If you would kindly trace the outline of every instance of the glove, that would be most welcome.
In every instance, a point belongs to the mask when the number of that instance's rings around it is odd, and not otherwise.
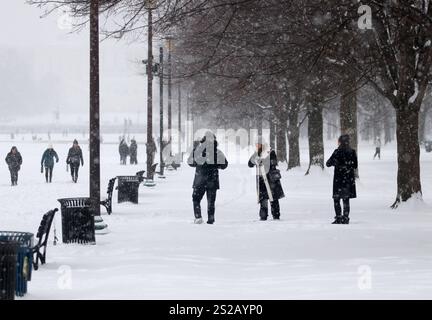
[[[263,160],[264,159],[262,159],[258,156],[256,156],[254,160],[255,164],[258,166],[260,166],[262,164]]]
[[[43,167],[41,167],[41,173],[43,173]]]

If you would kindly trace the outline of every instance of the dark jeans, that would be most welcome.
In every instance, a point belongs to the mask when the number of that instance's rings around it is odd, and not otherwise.
[[[134,165],[138,164],[137,157],[136,155],[131,155],[130,158],[130,164],[132,165],[136,164]]]
[[[381,148],[378,148],[377,146],[376,151],[374,157],[374,159],[378,156],[380,160],[381,156]]]
[[[260,212],[259,212],[261,220],[266,220],[268,216],[268,204],[269,200],[265,199],[264,199],[260,201]],[[273,200],[275,201],[271,202],[271,211],[273,218],[278,219],[280,218],[280,210],[279,201],[277,200]]]
[[[18,177],[18,171],[16,170],[10,170],[11,180],[11,184],[13,185],[17,185]]]
[[[50,182],[51,183],[52,181],[53,167],[45,167],[45,174],[46,182]]]
[[[200,204],[202,199],[205,193],[207,195],[208,215],[209,221],[214,221],[216,195],[217,191],[216,189],[198,188],[194,188],[192,197],[193,201],[194,214],[196,219],[202,218],[201,213],[201,206]]]
[[[343,203],[343,214],[344,216],[348,217],[350,213],[350,199],[348,198],[346,199],[342,199]],[[342,215],[342,208],[340,203],[341,199],[339,198],[334,198],[334,205],[336,216],[339,217]]]
[[[80,164],[72,164],[74,163],[70,164],[70,165],[72,180],[76,183],[78,179],[79,165]]]

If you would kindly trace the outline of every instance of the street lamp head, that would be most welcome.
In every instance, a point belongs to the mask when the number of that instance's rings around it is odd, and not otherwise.
[[[164,38],[166,41],[165,45],[168,50],[168,51],[172,51],[173,46],[172,41],[174,38],[174,36],[170,34],[169,34],[164,37]]]
[[[145,7],[147,10],[151,10],[156,9],[157,5],[157,0],[146,0],[145,3]]]

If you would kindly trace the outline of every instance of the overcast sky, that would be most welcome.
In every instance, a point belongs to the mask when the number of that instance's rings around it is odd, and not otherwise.
[[[66,113],[88,112],[88,33],[86,29],[79,34],[72,34],[66,29],[67,21],[61,11],[45,18],[40,18],[43,12],[37,8],[26,4],[24,0],[2,0],[2,8],[0,15],[0,79],[1,89],[0,102],[1,118],[32,115],[38,113],[51,113],[57,108]],[[103,111],[111,112],[118,111],[135,113],[145,107],[145,78],[140,74],[142,66],[137,62],[145,57],[146,48],[143,44],[129,44],[125,42],[107,41],[101,45],[101,107]]]

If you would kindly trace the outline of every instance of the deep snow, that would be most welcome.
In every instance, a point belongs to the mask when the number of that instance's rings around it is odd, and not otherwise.
[[[396,162],[395,145],[383,147],[383,160],[372,161],[374,146],[362,142],[359,153],[361,179],[358,183],[358,199],[352,201],[351,225],[330,225],[334,215],[331,200],[332,170],[314,170],[311,176],[303,176],[306,170],[307,148],[302,149],[302,168],[288,172],[283,171],[283,185],[286,196],[281,202],[282,221],[259,222],[253,172],[245,163],[232,163],[221,175],[221,189],[217,196],[216,225],[194,225],[191,201],[193,170],[184,165],[178,172],[167,172],[167,180],[158,180],[155,188],[140,187],[140,205],[124,204],[118,206],[114,192],[114,212],[112,216],[102,215],[109,226],[110,234],[97,236],[97,245],[48,245],[48,263],[35,272],[25,299],[251,299],[319,298],[340,299],[413,298],[432,299],[432,154],[426,154],[422,149],[422,179],[425,202],[413,201],[394,211],[389,208],[395,198],[396,182]],[[65,168],[65,159],[69,143],[54,143],[61,159],[54,171],[54,183],[46,184],[40,170],[40,158],[47,143],[32,143],[27,136],[23,142],[19,136],[16,142],[0,142],[1,156],[5,156],[12,145],[17,145],[24,159],[18,187],[9,186],[9,174],[4,161],[0,166],[0,230],[36,231],[43,213],[58,206],[57,198],[73,196],[87,196],[88,185],[87,164],[81,170],[78,184],[73,184]],[[119,166],[117,144],[102,144],[103,195],[109,178],[117,175],[132,174],[144,168],[145,147],[141,144],[139,150],[140,166]],[[333,141],[326,143],[326,157],[333,151]],[[61,220],[57,214],[56,223],[58,235],[61,239]],[[87,145],[82,145],[86,160],[88,155]],[[370,270],[370,283],[368,287],[367,275]]]

